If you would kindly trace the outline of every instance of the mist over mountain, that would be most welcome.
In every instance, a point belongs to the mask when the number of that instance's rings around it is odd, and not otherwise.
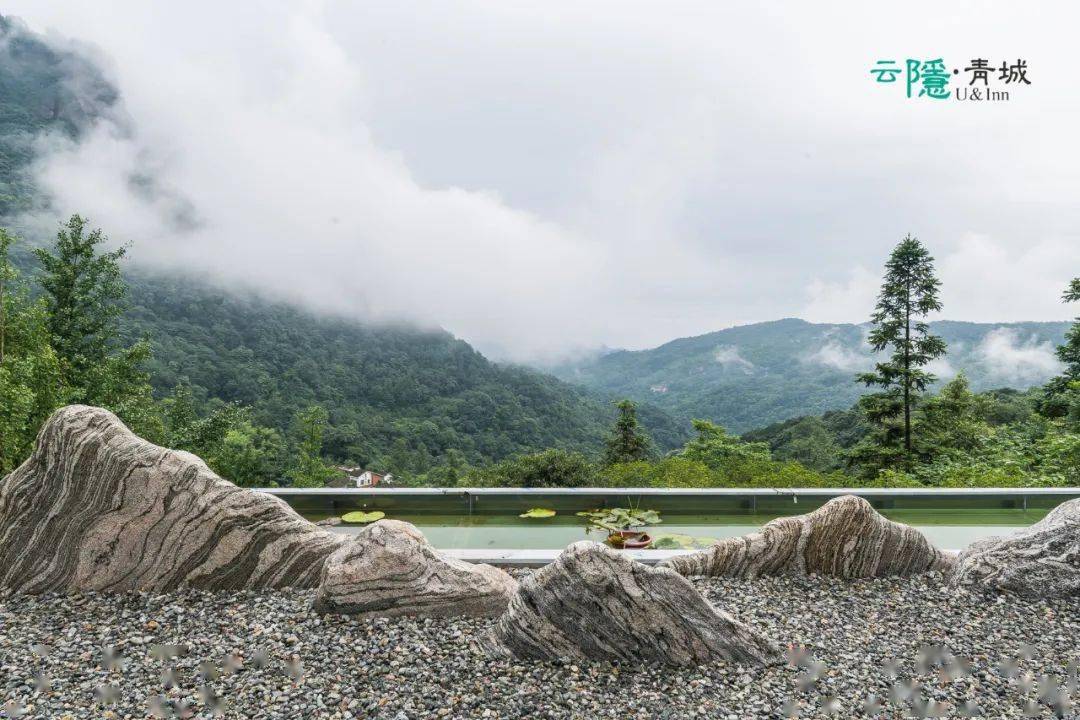
[[[402,281],[407,276],[378,265],[351,272],[343,263],[318,284],[337,300],[322,302],[299,289],[313,270],[303,258],[336,258],[306,241],[332,236],[351,248],[335,224],[294,229],[294,248],[280,276],[231,274],[187,264],[183,256],[163,257],[156,224],[131,224],[124,215],[121,239],[133,242],[132,259],[156,258],[132,277],[133,316],[127,320],[129,334],[148,334],[154,342],[153,381],[159,394],[186,377],[203,400],[252,403],[264,423],[283,428],[300,402],[320,402],[331,407],[339,454],[366,444],[365,457],[385,453],[402,435],[419,468],[437,461],[448,449],[460,449],[477,461],[550,445],[595,450],[602,436],[611,398],[628,396],[648,405],[642,412],[661,449],[679,443],[689,417],[710,418],[739,432],[795,416],[848,407],[863,390],[852,377],[874,362],[865,345],[865,325],[817,324],[792,319],[760,323],[673,341],[650,350],[586,353],[552,366],[552,357],[567,357],[567,346],[533,356],[533,364],[585,389],[585,393],[534,371],[492,363],[456,337],[435,327],[388,320],[398,315],[397,298],[426,304],[424,313],[405,312],[402,317],[437,316],[447,300],[471,293],[478,302],[458,309],[497,319],[505,309],[479,300],[479,292],[499,292],[484,281],[452,282],[442,289]],[[207,204],[197,204],[142,154],[123,155],[139,132],[120,105],[121,94],[93,58],[94,51],[67,40],[37,35],[17,20],[0,17],[0,148],[0,218],[31,241],[45,241],[63,212],[80,211],[98,221],[101,207],[112,213],[133,208],[104,194],[90,207],[68,207],[73,195],[56,196],[55,190],[87,184],[91,198],[94,178],[56,164],[58,156],[89,163],[88,147],[105,166],[121,156],[133,161],[109,171],[122,173],[127,191],[165,215],[180,247],[205,228]],[[941,321],[933,325],[949,344],[949,355],[932,369],[943,380],[963,369],[976,389],[1038,385],[1059,370],[1052,351],[1067,327],[1065,322],[985,324]],[[813,306],[815,316],[870,303],[875,276],[864,271],[854,283],[816,287]],[[528,300],[538,307],[569,298],[560,285],[545,285],[553,276],[580,286],[576,271],[596,261],[564,254],[542,279],[543,293]],[[201,254],[217,269],[260,263],[266,254],[229,241]],[[510,407],[483,420],[453,408],[471,403]],[[453,431],[439,440],[417,424],[405,429],[404,418],[444,423]],[[522,290],[523,275],[505,267],[506,298]],[[258,227],[237,225],[230,232],[237,241],[260,235]],[[603,324],[604,308],[583,305],[573,315],[596,315],[590,322]],[[400,258],[423,264],[432,260],[416,246]],[[532,335],[538,326],[519,322],[512,336]],[[386,312],[369,313],[371,293],[378,294]],[[457,256],[449,267],[470,264],[467,256]],[[959,256],[948,256],[943,264],[960,266]],[[559,325],[558,312],[543,319]],[[618,301],[617,287],[604,291]],[[507,344],[502,355],[516,354]]]
[[[608,397],[569,385],[532,369],[491,362],[465,342],[443,330],[399,322],[367,322],[269,298],[244,286],[231,288],[179,269],[170,272],[134,265],[127,272],[129,308],[120,321],[126,339],[148,338],[154,351],[148,367],[156,397],[166,396],[179,383],[189,383],[201,409],[232,402],[251,408],[255,422],[288,433],[299,410],[318,403],[331,413],[325,450],[332,459],[392,468],[402,476],[422,474],[454,451],[462,462],[481,464],[519,453],[554,447],[597,452],[615,414]],[[28,278],[36,271],[29,246],[48,243],[55,228],[25,222],[27,212],[48,214],[53,199],[35,184],[33,169],[38,153],[58,137],[77,143],[98,116],[111,112],[118,95],[81,55],[58,48],[9,19],[0,17],[0,147],[5,150],[0,168],[0,223],[21,233],[25,242],[15,248],[15,262]],[[642,419],[661,451],[681,443],[688,430],[652,405],[642,408]],[[130,178],[147,193],[159,192],[151,177]],[[135,237],[129,255],[137,261],[143,246]],[[94,219],[95,207],[73,208]]]
[[[551,369],[556,376],[594,390],[655,404],[681,417],[707,418],[740,432],[796,416],[848,408],[866,389],[854,381],[856,373],[872,368],[875,359],[866,343],[867,325],[811,323],[794,318],[725,329],[696,337],[677,339],[650,350],[609,352],[579,363],[567,364]],[[964,371],[976,391],[1004,387],[1022,389],[1043,383],[1062,370],[1053,349],[1063,341],[1069,322],[984,323],[932,321],[931,328],[948,342],[948,355],[929,368],[942,382]]]

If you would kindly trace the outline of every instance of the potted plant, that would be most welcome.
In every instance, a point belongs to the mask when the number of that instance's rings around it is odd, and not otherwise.
[[[648,547],[652,542],[652,538],[640,527],[658,524],[662,521],[658,512],[654,510],[641,510],[637,508],[612,508],[606,509],[578,512],[577,515],[587,518],[587,532],[599,531],[608,533],[605,542],[613,548],[640,549]]]

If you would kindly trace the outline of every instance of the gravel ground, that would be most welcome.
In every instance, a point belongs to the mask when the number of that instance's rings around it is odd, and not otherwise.
[[[956,717],[975,711],[963,703],[977,702],[982,717],[1076,717],[1068,698],[1080,699],[1070,675],[1080,655],[1080,601],[1029,602],[1015,597],[953,592],[933,574],[916,578],[847,582],[828,579],[696,580],[712,602],[768,633],[789,649],[789,663],[763,670],[720,663],[695,669],[640,668],[603,663],[543,664],[488,661],[474,645],[491,620],[360,620],[309,612],[310,592],[218,594],[186,592],[169,595],[0,597],[0,717],[66,718],[225,717],[276,718],[604,718],[658,718],[863,717],[868,693],[881,700],[880,717]]]

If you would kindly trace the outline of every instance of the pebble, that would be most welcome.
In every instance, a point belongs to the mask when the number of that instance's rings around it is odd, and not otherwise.
[[[718,607],[770,635],[786,649],[787,663],[759,670],[722,663],[688,669],[608,663],[491,661],[478,652],[477,641],[494,621],[485,619],[362,619],[314,614],[309,591],[214,593],[187,590],[171,594],[0,596],[0,718],[83,718],[210,717],[417,720],[428,718],[633,719],[834,717],[955,717],[976,712],[987,718],[1076,717],[1076,668],[1080,658],[1080,599],[1040,601],[950,588],[939,574],[848,582],[830,578],[694,579],[695,585]]]

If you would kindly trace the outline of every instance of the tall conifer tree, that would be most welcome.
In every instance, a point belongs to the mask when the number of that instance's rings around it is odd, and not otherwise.
[[[629,400],[623,400],[615,404],[619,411],[612,434],[607,438],[604,459],[605,465],[611,465],[648,459],[651,440],[641,429],[636,416],[636,404]]]
[[[925,318],[931,312],[942,308],[938,292],[941,284],[935,274],[932,256],[916,238],[908,235],[894,249],[886,265],[885,277],[871,321],[874,326],[867,339],[874,352],[891,352],[887,359],[876,364],[875,370],[857,375],[857,381],[882,390],[862,397],[860,404],[873,432],[852,451],[852,461],[873,470],[901,463],[907,468],[912,464],[914,447],[912,427],[912,412],[920,397],[937,378],[923,368],[932,360],[945,354],[947,345],[941,338],[931,333]]]

